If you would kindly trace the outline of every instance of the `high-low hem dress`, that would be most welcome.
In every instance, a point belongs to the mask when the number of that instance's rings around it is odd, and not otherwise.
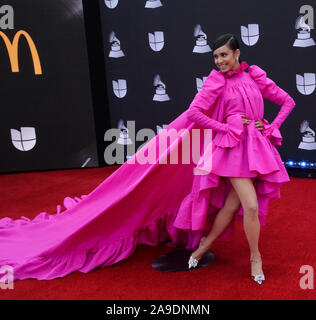
[[[242,62],[238,69],[225,74],[214,70],[204,83],[204,96],[202,93],[191,103],[188,118],[197,122],[201,127],[217,129],[220,125],[215,124],[214,120],[205,119],[202,113],[206,114],[212,107],[212,95],[220,98],[217,102],[218,107],[211,115],[214,119],[214,113],[217,113],[217,118],[227,125],[227,130],[218,132],[213,137],[211,147],[212,151],[204,161],[212,164],[204,164],[196,167],[202,172],[204,167],[211,168],[205,174],[197,177],[193,183],[191,192],[182,203],[174,225],[179,228],[197,230],[201,230],[205,227],[210,228],[219,209],[223,207],[226,198],[232,186],[228,177],[235,177],[252,178],[257,196],[260,226],[265,226],[265,218],[268,213],[268,206],[271,199],[280,198],[280,187],[290,180],[281,158],[275,146],[281,146],[282,138],[278,126],[270,124],[264,117],[264,109],[263,96],[283,107],[279,117],[283,122],[295,105],[294,100],[271,80],[266,77],[266,73],[256,65],[252,65],[249,69],[249,73],[244,71],[249,67],[246,62]],[[233,233],[234,220],[220,236],[225,237]],[[235,215],[235,220],[241,220],[244,212],[241,204]],[[262,131],[255,127],[255,121],[260,119],[264,122],[264,127]],[[246,119],[251,120],[250,124],[243,124],[241,114],[245,115]]]
[[[75,271],[86,273],[98,267],[106,267],[129,257],[140,243],[155,246],[164,241],[168,247],[185,246],[187,250],[195,249],[198,245],[201,237],[209,232],[217,212],[222,208],[231,187],[228,177],[253,177],[258,200],[260,225],[264,225],[270,199],[280,198],[280,186],[290,180],[275,145],[281,145],[282,138],[277,126],[270,124],[265,120],[263,133],[254,127],[254,123],[243,125],[240,113],[246,114],[247,119],[263,119],[263,96],[282,106],[281,111],[288,114],[294,106],[294,101],[282,90],[266,77],[266,73],[257,66],[251,66],[248,73],[244,70],[249,66],[243,63],[238,70],[226,74],[213,70],[203,84],[202,89],[195,97],[189,108],[172,122],[89,194],[84,196],[64,199],[65,210],[58,204],[56,214],[41,212],[32,220],[25,217],[15,220],[9,217],[0,219],[0,266],[12,266],[14,273],[14,280],[31,278],[46,280],[63,277]],[[204,129],[189,118],[191,113],[198,107],[223,128],[221,132],[212,130],[212,139],[205,139],[204,134],[200,135],[202,147],[207,146],[205,153],[201,155],[200,161],[197,165],[190,156],[189,163],[181,163],[181,152],[186,151],[184,141],[192,137],[192,129]],[[183,127],[178,140],[160,152],[158,141],[169,129],[175,129],[179,132]],[[145,156],[156,150],[155,163],[140,163],[136,161],[137,156]],[[178,164],[164,162],[176,149],[180,156]],[[221,236],[225,237],[232,234],[234,230],[234,219]],[[235,216],[235,220],[242,218],[243,210],[241,205]]]

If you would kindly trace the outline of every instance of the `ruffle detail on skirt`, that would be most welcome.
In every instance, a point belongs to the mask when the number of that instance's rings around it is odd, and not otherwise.
[[[175,221],[175,227],[190,230],[199,230],[208,233],[211,228],[216,215],[220,209],[224,206],[227,197],[232,186],[228,178],[218,176],[212,173],[208,175],[195,176],[191,193],[185,197],[181,204],[180,209]],[[280,198],[280,186],[289,181],[288,176],[284,168],[284,172],[281,170],[264,175],[260,175],[255,179],[254,184],[256,191],[258,202],[258,212],[260,225],[264,227],[267,214],[268,216],[269,202],[273,199]],[[244,211],[242,206],[240,205],[238,210],[236,210],[234,219],[230,224],[219,237],[224,238],[234,235],[234,223],[243,219]]]
[[[144,227],[120,237],[96,236],[91,236],[85,239],[77,245],[69,247],[59,244],[50,248],[39,254],[12,260],[0,257],[0,265],[11,265],[14,270],[14,280],[30,279],[47,280],[63,277],[75,271],[87,273],[99,267],[109,266],[127,258],[135,251],[138,244],[156,246],[161,242],[169,241],[165,245],[173,248],[184,245],[187,250],[193,250],[197,248],[201,237],[207,235],[212,226],[216,214],[223,205],[231,187],[229,180],[225,179],[214,174],[195,176],[193,181],[192,192],[186,196],[177,208],[169,208],[165,212],[157,213],[156,218],[151,221]],[[276,173],[259,178],[254,184],[258,195],[260,225],[263,225],[268,211],[269,200],[280,197],[279,186],[286,181],[279,181]],[[58,223],[62,229],[63,219],[57,221],[57,216],[61,218],[76,211],[68,210],[63,212],[59,210],[56,215],[39,214],[33,220],[27,219],[27,223],[38,223],[42,221],[47,225],[47,216],[50,224]],[[220,236],[225,238],[234,234],[234,221],[242,218],[242,209],[235,213],[235,218]],[[82,195],[81,199],[76,197],[72,201],[67,197],[66,205],[74,207],[83,199]],[[20,226],[19,220],[15,220],[13,224],[9,224],[8,228],[13,225]],[[122,224],[122,228],[126,229],[126,224]],[[6,231],[3,223],[2,232]],[[17,232],[23,232],[22,228]]]
[[[165,245],[172,248],[186,245],[186,250],[192,250],[197,247],[201,238],[204,234],[200,231],[194,231],[190,230],[186,231],[178,229],[174,226],[174,221],[177,215],[179,208],[168,210],[168,211],[160,216],[145,227],[132,234],[128,234],[124,237],[110,240],[105,237],[92,237],[88,240],[84,241],[78,246],[66,252],[63,250],[31,257],[22,261],[11,261],[8,259],[0,259],[0,265],[9,265],[13,267],[14,271],[14,280],[32,279],[47,280],[63,277],[73,272],[78,271],[83,273],[87,273],[98,267],[106,267],[125,259],[131,255],[135,250],[138,244],[144,244],[152,246],[156,246],[161,242],[169,241]]]
[[[77,197],[72,198],[68,197],[64,198],[63,203],[63,204],[66,209],[66,210],[62,212],[62,207],[61,205],[57,205],[57,209],[55,214],[49,214],[46,212],[42,212],[38,214],[35,218],[31,219],[28,218],[24,216],[21,216],[20,219],[15,219],[15,220],[9,217],[7,217],[0,219],[0,229],[10,228],[20,226],[27,225],[33,223],[39,223],[45,220],[49,220],[54,219],[68,210],[74,207],[87,196],[82,194],[81,198]]]
[[[229,131],[225,133],[219,132],[217,133],[214,139],[214,144],[221,147],[226,148],[231,148],[235,146],[239,143],[242,138],[243,128],[243,124],[241,116],[238,114],[234,114],[234,115],[227,117],[228,130]]]
[[[269,124],[269,123],[265,118],[263,122],[264,128],[262,131],[265,136],[270,140],[273,145],[280,146],[282,145],[282,141],[283,139],[281,134],[278,128],[273,125],[274,124]]]
[[[249,170],[252,172],[257,172],[263,175],[271,173],[277,171],[279,171],[281,166],[283,166],[282,161],[278,162],[275,152],[275,148],[265,136],[254,126],[254,121],[247,126],[247,141],[248,143],[247,150],[249,166]]]
[[[244,177],[253,178],[270,174],[277,173],[278,177],[275,181],[283,181],[284,179],[288,180],[288,176],[276,147],[271,143],[270,139],[255,126],[255,122],[253,121],[247,125],[244,125],[242,137],[240,143],[233,148],[224,148],[214,145],[213,151],[210,157],[209,157],[211,164],[209,172],[224,177]]]

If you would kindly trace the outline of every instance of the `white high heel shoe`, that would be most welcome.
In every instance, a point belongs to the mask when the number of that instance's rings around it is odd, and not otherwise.
[[[264,274],[260,274],[256,275],[251,275],[251,279],[257,283],[261,285],[265,279],[265,278]],[[259,263],[263,261],[260,259],[250,259],[251,264],[252,262]]]
[[[193,267],[194,269],[197,266],[200,259],[198,260],[194,258],[193,257],[191,254],[189,261],[188,260],[188,265],[189,269]],[[202,237],[200,241],[199,247],[203,248],[207,248],[204,246],[203,247],[203,243],[205,239],[205,237]]]
[[[191,256],[190,257],[188,264],[189,270],[191,267],[195,268],[198,264],[199,260],[196,259]]]

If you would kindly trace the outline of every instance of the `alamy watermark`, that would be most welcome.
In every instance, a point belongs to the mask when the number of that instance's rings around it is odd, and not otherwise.
[[[14,289],[14,271],[12,266],[8,265],[4,265],[0,267],[0,288],[3,289]],[[5,275],[2,275],[3,274]]]
[[[127,121],[127,129],[128,137],[133,143],[127,145],[127,153],[132,156],[126,161],[130,164],[168,164],[168,157],[171,164],[189,164],[193,163],[197,165],[198,169],[194,174],[200,174],[209,173],[211,169],[212,137],[212,129],[191,129],[191,135],[189,129],[185,128],[178,130],[174,128],[164,128],[156,135],[155,131],[149,128],[144,128],[135,133],[135,121]],[[104,137],[104,141],[112,141],[115,137],[115,141],[108,145],[104,152],[104,162],[110,165],[115,164],[122,164],[125,162],[124,153],[124,146],[116,143],[122,134],[121,129],[113,128],[106,131]],[[139,141],[143,142],[145,138],[149,139],[135,151],[135,141]],[[205,156],[201,157],[201,152]],[[203,138],[204,143],[201,142]]]
[[[8,5],[3,5],[1,6],[0,7],[0,28],[4,30],[9,29],[14,29],[14,10],[12,6]]]
[[[301,289],[305,290],[308,289],[314,289],[314,270],[312,266],[308,265],[302,265],[300,268],[299,272],[302,274],[304,274],[300,279],[299,285]]]
[[[299,13],[303,16],[305,23],[311,28],[309,29],[314,29],[314,8],[310,5],[302,5],[299,10]]]

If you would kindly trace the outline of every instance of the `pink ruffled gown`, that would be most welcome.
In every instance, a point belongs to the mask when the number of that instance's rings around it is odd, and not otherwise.
[[[207,222],[209,227],[213,220],[207,221],[209,217],[214,218],[214,213],[223,206],[224,200],[232,187],[228,179],[222,177],[242,177],[255,178],[254,183],[258,200],[260,225],[265,225],[265,217],[268,213],[268,205],[270,200],[274,198],[280,198],[280,186],[290,180],[279,154],[274,145],[281,146],[282,138],[279,129],[281,125],[295,106],[294,100],[283,90],[276,85],[271,79],[267,78],[265,71],[255,65],[250,66],[246,62],[242,62],[237,70],[224,73],[213,70],[203,84],[202,90],[195,98],[188,109],[188,118],[203,128],[210,128],[216,131],[213,141],[211,157],[205,158],[206,162],[211,161],[211,165],[205,164],[212,169],[206,177],[200,177],[199,181],[193,185],[192,191],[184,200],[174,225],[179,228],[191,228],[195,230],[202,229]],[[264,117],[264,107],[263,98],[274,102],[282,107],[274,121],[270,124]],[[221,123],[204,114],[213,108],[213,104],[217,104],[217,110],[213,111],[212,118],[217,112],[217,118],[222,119]],[[264,128],[261,133],[255,126],[255,121],[260,119],[264,121]],[[250,124],[244,125],[240,114],[246,115],[246,119],[252,120]],[[235,218],[241,220],[243,213],[243,209],[241,205]],[[226,236],[233,231],[231,224],[225,231],[222,236]],[[201,197],[203,192],[209,196]],[[249,73],[243,72],[249,67]],[[209,214],[205,215],[207,209]]]
[[[6,265],[13,267],[14,280],[32,278],[47,280],[65,276],[75,271],[86,273],[98,267],[109,266],[130,256],[136,248],[137,244],[157,245],[164,241],[169,241],[166,245],[170,247],[184,246],[188,249],[196,249],[201,237],[209,232],[216,214],[223,205],[231,186],[226,176],[254,177],[259,206],[260,224],[264,225],[264,219],[267,214],[269,200],[280,197],[280,186],[290,180],[274,145],[281,145],[282,138],[278,129],[295,105],[293,99],[268,78],[263,70],[254,65],[249,68],[249,73],[244,71],[248,66],[244,61],[237,70],[226,74],[212,70],[188,109],[168,125],[166,129],[182,130],[178,141],[160,150],[158,139],[165,135],[165,130],[150,140],[147,144],[88,195],[73,199],[66,197],[64,201],[65,211],[58,205],[56,214],[40,213],[32,220],[25,217],[15,220],[8,217],[0,219],[0,267]],[[201,135],[201,145],[210,147],[201,157],[202,163],[195,164],[190,154],[190,163],[183,163],[182,152],[187,150],[184,143],[192,134],[192,129],[203,129],[212,128],[212,139],[207,140]],[[245,114],[247,119],[263,119],[264,107],[262,97],[271,100],[282,107],[275,120],[270,125],[265,119],[265,129],[261,133],[252,123],[246,126],[242,124],[240,113]],[[155,151],[155,163],[142,164],[135,161],[136,157]],[[177,151],[180,156],[178,164],[165,161]],[[234,220],[221,235],[224,237],[233,232]],[[235,216],[237,220],[242,217],[243,211],[241,206]],[[196,170],[202,172],[206,168],[212,168],[204,174],[193,174]]]

